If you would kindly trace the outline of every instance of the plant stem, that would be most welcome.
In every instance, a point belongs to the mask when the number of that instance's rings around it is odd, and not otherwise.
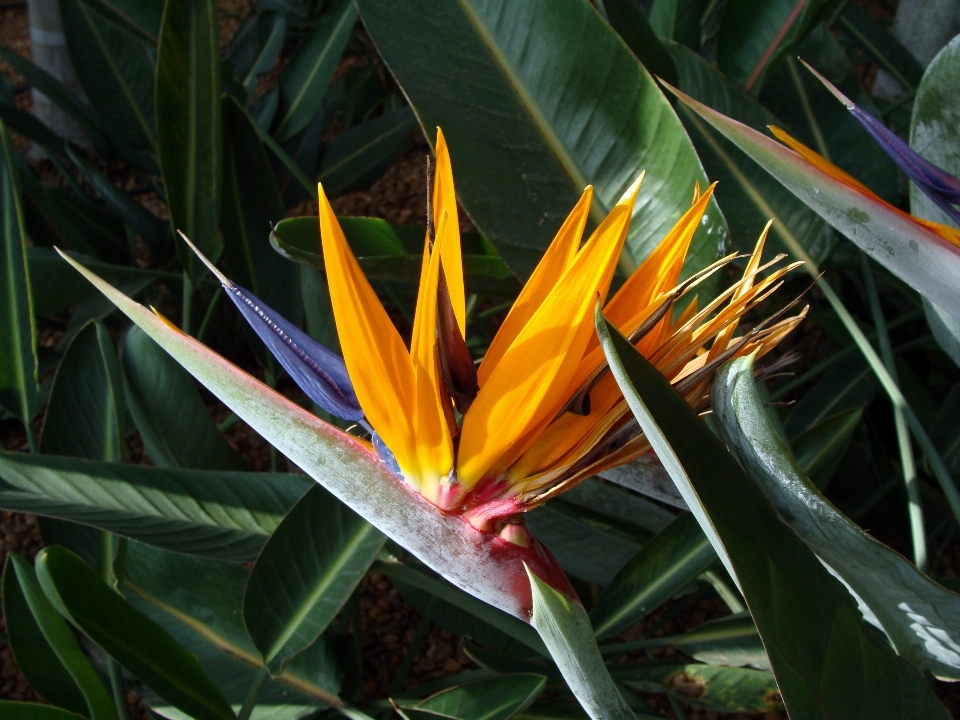
[[[928,562],[921,497],[914,456],[909,431],[902,408],[894,405],[894,417],[904,483],[907,492],[909,521],[915,564],[921,572],[927,572]],[[874,277],[866,254],[860,251],[862,273],[884,364],[894,382],[898,382],[893,353]]]
[[[237,716],[237,720],[249,720],[261,692],[269,676],[268,666],[264,665],[259,669]]]
[[[827,282],[821,279],[817,284],[858,346],[894,405],[900,408],[910,429],[925,455],[955,517],[960,521],[960,494],[938,452],[925,429],[899,389],[877,353],[842,302]]]
[[[120,539],[115,545],[115,537],[112,533],[104,532],[101,535],[101,560],[102,564],[101,575],[103,579],[113,590],[118,591],[118,579],[114,571],[115,560],[125,552],[125,545],[119,545],[125,543],[125,539]],[[107,655],[107,669],[112,693],[118,716],[122,720],[130,720],[129,706],[127,702],[126,693],[122,671],[119,665],[111,656]]]
[[[184,269],[183,276],[183,291],[182,312],[181,329],[186,334],[190,334],[191,326],[191,320],[193,300],[193,295],[194,289],[188,273]]]

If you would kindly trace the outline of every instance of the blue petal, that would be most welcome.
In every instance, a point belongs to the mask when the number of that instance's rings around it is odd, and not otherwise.
[[[359,405],[343,360],[340,356],[321,345],[240,286],[223,286],[228,295],[246,320],[285,370],[309,398],[322,408],[333,415],[348,421],[359,421],[364,414]]]
[[[849,110],[880,146],[930,199],[956,222],[960,224],[960,212],[952,205],[960,203],[960,179],[950,174],[923,158],[878,120],[854,104]]]
[[[402,477],[399,466],[394,454],[385,444],[377,433],[371,431],[371,441],[374,449],[378,456],[391,472],[398,477]]]

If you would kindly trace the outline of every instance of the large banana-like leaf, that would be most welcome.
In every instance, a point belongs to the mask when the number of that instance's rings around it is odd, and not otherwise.
[[[384,544],[385,536],[318,485],[314,485],[291,510],[268,541],[253,568],[245,593],[243,605],[244,623],[267,664],[274,670],[315,641],[350,597]]]
[[[869,255],[927,298],[943,308],[957,308],[958,289],[960,285],[960,248],[883,201],[839,182],[826,173],[806,162],[798,154],[763,134],[715,111],[682,92],[671,88],[672,92],[701,117],[758,163],[819,215],[856,244]]]
[[[597,307],[597,328],[612,372],[648,440],[690,503],[700,507],[699,520],[737,581],[763,641],[788,713],[794,718],[842,718],[846,720],[891,718],[946,718],[950,715],[926,685],[922,677],[877,635],[864,626],[856,605],[846,589],[823,567],[814,554],[777,516],[768,501],[709,429],[652,365],[601,315]]]
[[[416,0],[399,3],[392,0],[358,0],[361,17],[385,61],[398,80],[431,140],[440,125],[450,147],[461,200],[475,222],[518,276],[527,277],[587,183],[595,186],[593,222],[603,218],[643,169],[647,172],[627,241],[631,264],[644,259],[688,206],[695,181],[705,187],[706,177],[691,143],[666,99],[623,41],[586,0],[442,0]],[[701,268],[713,260],[727,235],[726,225],[713,200],[688,258],[689,267]]]
[[[157,53],[156,74],[156,120],[157,148],[173,227],[186,233],[206,255],[216,261],[224,247],[217,228],[220,208],[222,139],[220,83],[220,61],[217,34],[217,9],[214,0],[169,0],[165,6]],[[193,279],[194,255],[184,250],[180,258]]]
[[[926,670],[943,679],[960,680],[960,597],[932,581],[907,560],[866,533],[829,503],[804,473],[783,446],[771,425],[760,400],[753,379],[753,365],[750,358],[741,358],[722,368],[713,383],[711,394],[714,410],[738,458],[779,514],[817,555],[856,595],[863,611],[887,633],[898,653],[922,670]]]
[[[39,407],[39,389],[37,381],[36,331],[33,312],[27,256],[27,238],[15,156],[5,125],[0,121],[0,406],[26,423],[32,420]]]
[[[287,474],[239,473],[154,468],[23,453],[0,453],[0,507],[81,523],[165,549],[231,561],[252,561],[290,508],[311,485],[305,477]]]

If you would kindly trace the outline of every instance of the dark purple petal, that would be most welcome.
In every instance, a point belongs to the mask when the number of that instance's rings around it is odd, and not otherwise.
[[[348,421],[360,421],[364,414],[359,405],[343,360],[340,356],[321,345],[240,286],[223,286],[245,319],[285,370],[310,399],[322,408],[333,415]]]
[[[956,221],[960,224],[960,213],[952,205],[960,203],[960,180],[923,158],[878,120],[854,104],[849,110],[881,147],[916,184],[924,193]]]

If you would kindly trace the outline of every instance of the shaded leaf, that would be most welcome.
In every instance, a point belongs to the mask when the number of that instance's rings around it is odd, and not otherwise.
[[[37,378],[36,332],[27,257],[27,239],[16,167],[16,159],[5,125],[0,121],[0,220],[2,227],[0,254],[0,352],[0,407],[28,424],[37,413],[39,402],[39,389]]]
[[[155,145],[154,75],[153,59],[143,41],[115,24],[95,10],[86,0],[59,0],[63,31],[72,64],[85,93],[111,134],[134,148],[153,151]]]
[[[681,515],[643,547],[617,575],[603,593],[589,615],[598,639],[614,636],[639,621],[702,574],[716,559],[715,551],[692,514],[686,513]]]
[[[122,361],[126,395],[132,417],[141,435],[146,452],[154,464],[163,467],[214,470],[245,470],[245,463],[219,432],[191,377],[164,351],[139,328],[133,326],[124,337]]]
[[[5,482],[0,487],[0,507],[78,522],[165,549],[233,561],[252,561],[285,514],[310,486],[310,480],[297,475],[254,473],[218,473],[206,471],[165,469],[17,453],[0,453],[0,474]]]
[[[218,227],[218,218],[220,209],[222,133],[220,111],[220,68],[217,9],[213,0],[167,0],[158,45],[156,69],[156,100],[157,148],[173,227],[183,232],[215,263],[223,249]],[[194,254],[178,244],[181,249],[181,261],[194,280]]]
[[[515,674],[470,682],[438,693],[416,704],[399,703],[402,710],[411,720],[438,716],[469,720],[506,720],[528,707],[544,688],[546,680],[542,675],[528,674]]]
[[[395,162],[410,145],[410,132],[416,125],[416,118],[409,106],[405,106],[355,126],[329,140],[323,146],[316,180],[323,184],[326,193],[330,197],[361,188],[374,181]]]
[[[297,267],[273,251],[269,241],[272,226],[284,218],[285,213],[270,165],[257,134],[246,115],[231,97],[223,96],[224,143],[223,196],[220,220],[224,236],[224,253],[232,280],[248,289],[292,323],[299,325],[302,320],[302,304],[297,281]]]
[[[127,670],[160,696],[199,720],[232,720],[235,716],[228,703],[207,675],[195,657],[188,653],[162,628],[131,606],[102,580],[97,573],[74,554],[61,547],[55,546],[41,551],[36,560],[37,576],[43,591],[66,617]]]
[[[352,32],[357,16],[357,8],[352,2],[342,2],[318,20],[309,34],[293,55],[278,79],[280,103],[275,121],[274,134],[280,142],[292,137],[305,128],[321,106],[323,95],[331,79]]]
[[[83,716],[54,707],[37,703],[4,700],[0,700],[0,717],[4,720],[77,720]]]
[[[960,680],[960,597],[936,584],[904,558],[867,534],[830,504],[810,481],[785,450],[770,426],[754,389],[751,362],[739,360],[721,370],[714,382],[711,394],[715,411],[739,459],[780,515],[856,597],[865,616],[884,630],[899,653],[919,669],[928,670],[938,677]]]
[[[45,597],[37,581],[33,567],[22,556],[12,553],[7,556],[3,574],[3,612],[7,628],[8,640],[19,670],[37,693],[49,703],[81,715],[91,714],[104,718],[116,717],[112,712],[112,700],[64,621]]]
[[[615,677],[629,687],[642,691],[648,688],[647,683],[653,682],[661,684],[681,700],[694,706],[720,712],[773,713],[782,711],[783,706],[774,676],[768,672],[747,668],[733,668],[696,664],[679,665],[675,664],[644,663],[615,671]]]
[[[122,589],[129,602],[164,628],[189,652],[195,655],[231,703],[242,703],[262,664],[260,656],[243,625],[241,606],[250,571],[239,565],[180,555],[131,542],[128,551],[127,571]],[[340,673],[333,648],[323,637],[289,663],[277,679],[268,679],[260,696],[260,704],[270,705],[293,704],[316,704],[337,706]]]
[[[653,447],[691,505],[701,508],[700,523],[710,528],[744,596],[765,645],[788,712],[795,717],[880,718],[920,717],[945,718],[949,715],[918,674],[880,638],[864,629],[852,598],[793,532],[779,521],[764,496],[697,415],[648,361],[601,316],[598,308],[596,326],[610,366],[632,410]]]
[[[668,103],[625,44],[588,3],[581,0],[537,0],[520,4],[496,0],[391,2],[387,0],[359,0],[361,16],[380,53],[403,88],[431,141],[440,125],[451,151],[459,196],[474,221],[519,278],[527,277],[587,184],[596,186],[591,217],[594,224],[605,216],[643,169],[647,172],[627,241],[630,266],[645,258],[687,207],[696,180],[705,188],[706,178],[691,144]],[[726,236],[726,226],[712,200],[703,225],[688,256],[687,270],[704,266],[714,259]]]
[[[113,342],[104,326],[97,322],[90,322],[71,341],[57,371],[52,387],[39,448],[41,453],[115,462],[119,462],[125,454],[124,431],[125,407],[122,380]]]
[[[382,547],[386,537],[316,483],[290,511],[268,540],[254,566],[244,595],[243,618],[252,639],[272,669],[282,668],[286,660],[314,642],[330,623],[353,592]]]

